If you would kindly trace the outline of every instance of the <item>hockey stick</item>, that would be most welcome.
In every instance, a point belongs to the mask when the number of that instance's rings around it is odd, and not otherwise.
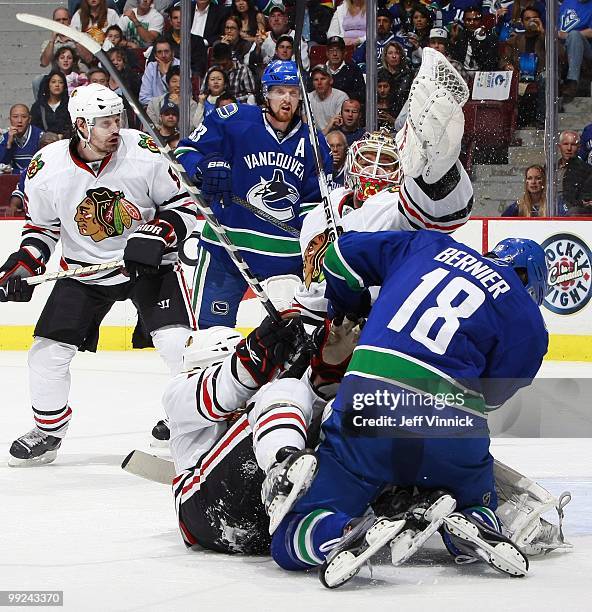
[[[49,273],[43,275],[28,277],[24,281],[29,285],[37,285],[42,283],[56,281],[65,278],[75,277],[118,268],[124,266],[124,262],[120,260],[105,263],[65,270]]]
[[[121,467],[127,472],[154,482],[171,485],[175,475],[174,463],[169,460],[137,450],[133,450],[123,461]]]
[[[19,21],[40,27],[63,35],[75,41],[90,51],[101,63],[117,83],[136,115],[142,122],[146,131],[152,138],[159,149],[188,192],[191,198],[216,234],[222,245],[248,285],[262,302],[268,314],[277,322],[281,322],[281,317],[233,243],[229,238],[224,228],[219,222],[185,171],[182,165],[177,161],[168,145],[162,142],[160,135],[155,131],[149,118],[134,95],[120,79],[119,75],[107,55],[102,49],[101,45],[89,36],[75,29],[44,17],[23,13],[17,13],[16,17]]]
[[[246,200],[238,196],[232,195],[232,202],[242,207],[251,212],[255,215],[265,220],[276,227],[288,233],[293,236],[298,237],[300,236],[300,231],[285,223],[277,219],[264,211],[259,209],[251,204]]]
[[[317,135],[315,127],[316,125],[312,111],[303,75],[305,71],[302,63],[301,50],[302,33],[305,14],[305,0],[296,0],[295,23],[294,50],[298,71],[298,75],[304,109],[309,132],[309,137],[315,160],[321,197],[328,228],[328,238],[331,242],[337,240],[337,225],[329,197],[329,191],[327,179],[325,174]]]

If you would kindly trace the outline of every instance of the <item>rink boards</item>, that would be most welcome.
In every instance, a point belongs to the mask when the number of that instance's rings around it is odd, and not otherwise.
[[[479,251],[486,252],[503,238],[515,236],[532,238],[544,246],[550,268],[549,283],[551,288],[543,305],[543,313],[551,338],[548,360],[592,361],[592,223],[587,219],[487,219],[475,218],[453,234],[456,239]],[[0,350],[24,350],[30,345],[32,329],[52,287],[51,282],[37,287],[32,302],[22,304],[8,303],[0,305]],[[123,350],[131,348],[131,336],[136,320],[135,309],[130,301],[116,304],[106,318],[102,327],[99,348],[105,350]],[[255,327],[265,314],[258,301],[247,294],[240,306],[237,325],[242,331]],[[6,254],[18,249],[22,220],[5,220],[0,223],[0,241]],[[183,251],[184,271],[188,285],[192,285],[197,241],[194,236],[185,243]],[[60,253],[59,244],[48,266],[48,271],[57,270]]]

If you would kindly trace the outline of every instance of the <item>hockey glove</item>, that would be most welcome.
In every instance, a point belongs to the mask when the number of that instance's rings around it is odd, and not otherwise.
[[[316,393],[324,399],[328,400],[335,396],[338,386],[346,372],[354,349],[358,341],[363,323],[363,319],[358,322],[345,318],[341,324],[325,320],[324,325],[315,332],[314,341],[318,348],[311,360],[311,382]]]
[[[123,257],[125,265],[132,281],[143,275],[149,275],[157,273],[166,248],[174,245],[176,241],[175,231],[171,224],[161,219],[155,219],[139,226],[128,238]]]
[[[354,322],[367,317],[371,309],[371,296],[368,288],[356,294],[355,298],[344,308],[335,302],[330,301],[328,305],[327,316],[334,321],[337,325],[341,325],[345,317]]]
[[[262,386],[271,380],[297,357],[303,349],[306,334],[299,318],[285,319],[279,324],[268,317],[243,340],[237,345],[236,352],[239,361],[257,385]]]
[[[0,268],[0,302],[14,301],[17,302],[26,302],[30,301],[35,287],[26,283],[24,279],[28,277],[39,275],[44,273],[46,268],[44,263],[40,260],[35,258],[26,248],[23,247],[18,251],[10,255],[6,261]]]
[[[232,173],[230,164],[218,154],[211,154],[204,157],[197,165],[197,171],[194,180],[196,184],[201,190],[203,196],[208,202],[217,201],[221,202],[223,206],[229,206],[232,202]]]

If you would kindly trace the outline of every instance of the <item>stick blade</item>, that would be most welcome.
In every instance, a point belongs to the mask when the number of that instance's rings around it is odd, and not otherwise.
[[[25,13],[16,13],[16,19],[22,22],[52,31],[56,32],[74,40],[87,49],[94,55],[102,50],[102,46],[89,36],[72,28],[47,18],[36,15]]]
[[[121,466],[123,470],[140,477],[156,482],[170,486],[175,476],[174,463],[169,460],[137,450],[134,450],[124,459]]]

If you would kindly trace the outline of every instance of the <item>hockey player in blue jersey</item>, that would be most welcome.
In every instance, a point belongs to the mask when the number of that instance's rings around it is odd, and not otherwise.
[[[322,565],[320,576],[324,586],[335,587],[349,580],[376,551],[390,543],[394,565],[400,564],[418,550],[432,533],[440,529],[446,546],[458,561],[483,560],[504,573],[523,577],[529,566],[524,554],[502,533],[495,512],[497,501],[485,413],[501,405],[536,375],[547,349],[548,336],[539,307],[545,295],[547,273],[544,251],[532,240],[506,239],[484,256],[439,232],[410,232],[347,233],[328,249],[324,262],[328,297],[337,315],[366,313],[369,302],[366,286],[381,286],[380,294],[371,311],[328,418],[323,425],[323,441],[318,449],[319,471],[311,487],[282,522],[273,537],[272,554],[280,567],[296,571]],[[367,511],[389,484],[398,487],[393,495],[384,498],[379,518]]]
[[[303,213],[321,200],[313,154],[307,128],[299,119],[300,95],[295,62],[278,60],[271,63],[264,72],[262,82],[266,105],[264,109],[253,106],[230,104],[212,113],[187,139],[180,142],[176,155],[189,174],[194,177],[204,196],[213,202],[213,210],[255,275],[261,280],[277,275],[301,273],[300,249],[298,239],[241,207],[230,202],[233,194],[247,200],[250,204],[297,229],[301,227]],[[200,329],[216,325],[235,326],[238,307],[247,285],[219,243],[212,229],[206,224],[202,233],[194,283],[194,304]],[[329,176],[332,167],[329,148],[323,135],[318,134],[325,171]]]

